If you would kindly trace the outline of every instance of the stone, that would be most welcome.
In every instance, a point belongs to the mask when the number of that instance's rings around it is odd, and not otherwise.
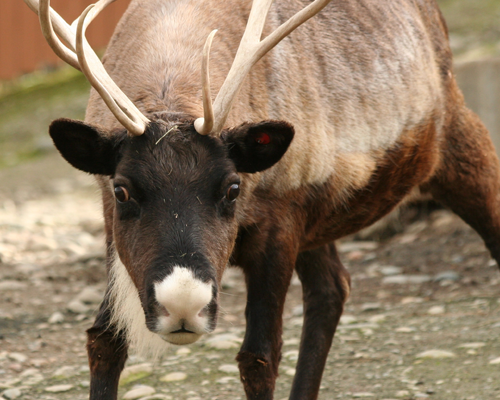
[[[14,280],[4,280],[0,282],[0,292],[5,291],[17,291],[24,290],[27,288],[27,284],[24,282],[22,282]]]
[[[496,358],[492,360],[489,361],[489,364],[494,365],[496,365],[500,364],[500,357],[499,357],[497,358]]]
[[[219,366],[218,370],[225,373],[233,373],[238,374],[239,372],[239,370],[237,366],[232,364],[224,364],[220,366]]]
[[[29,358],[25,355],[20,353],[12,352],[13,353],[9,353],[8,356],[11,360],[18,361],[16,362],[22,363],[26,362],[28,359]]]
[[[191,350],[189,348],[185,347],[181,347],[176,351],[176,355],[178,355],[182,356],[187,355],[191,353]]]
[[[56,385],[48,387],[47,386],[44,390],[47,392],[56,393],[66,392],[69,391],[73,389],[73,385],[69,384],[65,384],[61,385]]]
[[[396,393],[396,397],[403,398],[401,397],[406,397],[410,396],[410,392],[406,390],[402,390],[397,392]]]
[[[186,379],[187,378],[187,374],[183,372],[174,372],[166,375],[161,378],[160,377],[160,381],[166,382],[181,381]]]
[[[144,385],[140,385],[140,386],[135,387],[125,393],[122,399],[129,400],[133,400],[148,396],[152,395],[157,391],[152,387]]]
[[[303,305],[299,305],[295,307],[294,307],[292,311],[292,315],[297,316],[302,316],[303,314],[304,308],[303,310]]]
[[[382,307],[380,303],[364,303],[361,307],[361,311],[364,312],[376,311],[381,309]]]
[[[447,280],[447,281],[451,281],[455,282],[460,280],[461,278],[460,274],[454,271],[444,271],[434,276],[433,280],[436,282],[439,282]]]
[[[52,374],[53,378],[60,380],[70,378],[78,374],[78,372],[75,367],[68,366],[64,366],[59,368]]]
[[[57,311],[56,311],[49,317],[48,322],[48,323],[52,324],[56,324],[61,323],[64,321],[64,316],[61,312]]]
[[[284,353],[283,354],[283,358],[285,358],[291,361],[295,361],[298,360],[299,352],[298,350],[291,350]]]
[[[445,312],[445,308],[442,306],[432,306],[427,312],[428,314],[433,315],[437,315],[444,314]]]
[[[67,309],[70,311],[76,314],[83,314],[87,312],[88,308],[84,303],[77,299],[76,299],[67,304]]]
[[[377,242],[369,241],[354,241],[350,242],[345,242],[339,243],[337,244],[337,248],[339,252],[344,253],[355,251],[369,251],[377,249],[378,247],[379,246]]]
[[[392,276],[385,277],[381,280],[383,284],[420,284],[428,282],[433,279],[428,275],[394,275]]]
[[[84,303],[91,304],[100,304],[103,298],[103,293],[99,290],[93,287],[86,287],[80,293],[77,297],[77,300],[79,300]]]
[[[380,273],[385,276],[401,275],[403,271],[403,268],[395,266],[384,266],[379,268]]]
[[[217,380],[216,383],[223,384],[225,384],[233,382],[238,382],[238,380],[236,378],[227,376],[229,377],[223,377]]]
[[[125,385],[148,376],[152,374],[153,368],[151,363],[144,363],[142,364],[138,364],[126,367],[123,371],[120,377],[120,385]]]
[[[341,316],[339,323],[340,325],[344,325],[353,324],[358,322],[358,319],[354,316],[345,314]]]
[[[295,376],[296,372],[296,369],[294,368],[286,368],[285,371],[285,375],[292,376],[292,377]]]
[[[448,351],[436,349],[432,349],[432,350],[425,351],[416,355],[416,358],[431,359],[436,359],[453,358],[457,356],[453,353]]]
[[[207,339],[205,343],[208,347],[221,350],[239,348],[240,344],[243,341],[235,335],[231,334],[223,334],[217,335],[211,337]]]
[[[469,343],[465,343],[457,347],[460,347],[458,348],[473,349],[478,349],[486,346],[486,343],[480,342],[473,342]]]
[[[375,397],[375,394],[368,392],[361,392],[357,393],[353,393],[352,396],[354,398],[366,398]]]
[[[416,328],[412,327],[398,327],[395,331],[395,332],[402,333],[412,333],[416,331]]]
[[[13,400],[20,397],[22,394],[21,390],[17,388],[11,388],[13,389],[8,389],[3,392],[2,395],[5,399],[9,400]]]

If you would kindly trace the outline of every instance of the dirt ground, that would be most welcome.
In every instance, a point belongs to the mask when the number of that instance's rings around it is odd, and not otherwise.
[[[352,276],[353,290],[331,350],[321,387],[320,400],[340,398],[474,400],[500,399],[500,301],[500,274],[476,233],[448,211],[435,210],[415,219],[415,211],[410,210],[391,223],[397,232],[383,240],[373,241],[374,234],[361,240],[348,239],[339,244],[342,257]],[[88,372],[85,349],[85,331],[90,325],[105,284],[99,196],[91,178],[72,170],[56,155],[0,172],[0,393],[6,399],[88,399]],[[223,313],[215,333],[188,347],[171,347],[159,361],[152,362],[131,356],[127,376],[121,386],[119,398],[231,400],[244,398],[234,359],[244,331],[245,287],[238,269],[231,269],[225,281],[222,298]],[[286,399],[290,390],[302,324],[300,282],[295,278],[290,289],[284,320],[283,358],[275,398]]]

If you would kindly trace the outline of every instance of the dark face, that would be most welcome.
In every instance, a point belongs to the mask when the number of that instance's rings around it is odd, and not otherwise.
[[[58,120],[51,125],[50,133],[58,149],[72,165],[87,172],[110,176],[110,188],[115,196],[113,214],[113,238],[119,257],[138,291],[146,318],[147,327],[171,343],[182,344],[194,342],[204,333],[212,331],[216,324],[218,305],[218,287],[233,248],[238,228],[236,213],[240,192],[246,191],[238,172],[251,173],[267,169],[276,163],[287,149],[293,137],[293,129],[286,123],[273,121],[256,124],[247,124],[223,133],[221,138],[199,135],[194,129],[192,123],[156,121],[151,123],[143,136],[127,137],[125,132],[105,134],[90,126],[76,121]]]

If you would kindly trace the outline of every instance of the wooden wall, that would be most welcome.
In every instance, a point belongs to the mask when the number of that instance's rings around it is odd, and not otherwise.
[[[46,43],[41,31],[37,17],[22,0],[0,0],[0,80],[11,79],[39,68],[57,64],[60,62]],[[118,21],[131,0],[118,0],[113,3],[94,20],[87,31],[87,37],[94,48],[104,48],[111,36]],[[51,5],[64,19],[70,23],[90,4],[95,3],[95,0],[52,0]]]

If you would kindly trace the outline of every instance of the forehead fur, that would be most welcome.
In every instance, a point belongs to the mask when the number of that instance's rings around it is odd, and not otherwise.
[[[137,137],[130,137],[124,140],[121,159],[117,171],[129,175],[140,174],[150,181],[163,181],[167,178],[170,182],[178,179],[184,182],[188,178],[190,182],[205,179],[209,176],[219,176],[235,170],[234,164],[228,159],[226,147],[219,138],[201,135],[196,132],[192,123],[157,120],[152,122],[144,134]]]

